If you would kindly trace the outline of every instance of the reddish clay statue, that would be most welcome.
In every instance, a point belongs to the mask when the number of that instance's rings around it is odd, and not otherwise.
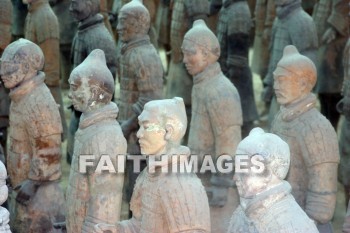
[[[241,165],[238,169],[236,168],[234,177],[240,197],[240,204],[233,214],[228,232],[233,233],[273,233],[281,232],[296,233],[318,233],[315,223],[310,219],[297,203],[291,193],[292,189],[289,183],[285,181],[290,165],[290,152],[288,144],[276,135],[269,133],[265,133],[261,128],[254,128],[249,135],[239,143],[236,153],[236,161],[246,161],[245,166]],[[259,168],[254,163],[254,159],[259,156]]]
[[[11,100],[10,115],[9,145],[7,161],[7,166],[10,179],[10,184],[14,189],[9,198],[9,204],[11,212],[11,228],[16,232],[36,233],[41,232],[53,232],[53,223],[64,221],[64,196],[58,182],[61,176],[61,139],[62,127],[58,107],[53,97],[44,82],[46,74],[41,71],[44,66],[44,55],[39,46],[25,39],[21,39],[10,44],[5,50],[1,58],[1,78],[6,88],[10,89],[10,96]]]
[[[177,97],[173,99],[151,101],[146,104],[142,113],[138,118],[140,127],[137,133],[140,142],[141,152],[144,155],[158,159],[163,157],[161,164],[156,165],[149,162],[149,166],[145,168],[137,179],[130,206],[133,216],[131,219],[119,222],[116,226],[105,224],[99,224],[95,226],[95,232],[100,233],[108,231],[115,233],[133,233],[146,232],[159,233],[192,232],[205,233],[210,232],[210,221],[208,200],[203,186],[197,176],[191,172],[176,172],[171,169],[182,161],[187,160],[190,154],[189,148],[180,145],[181,141],[186,131],[187,121],[184,103],[181,98]],[[163,172],[164,167],[168,167],[168,172]]]
[[[252,77],[248,62],[249,58],[248,51],[249,53],[249,35],[252,25],[251,16],[249,8],[246,0],[224,0],[223,5],[219,14],[219,21],[217,27],[217,36],[220,43],[221,53],[219,61],[221,68],[223,72],[235,86],[237,89],[241,98],[241,104],[243,115],[242,136],[247,136],[254,125],[253,122],[258,119],[258,115],[254,97]]]
[[[185,35],[182,47],[185,66],[189,74],[193,76],[194,85],[192,91],[192,116],[188,144],[193,155],[199,156],[202,160],[204,155],[211,155],[214,161],[221,155],[230,155],[233,159],[234,155],[233,152],[241,139],[242,112],[239,95],[236,88],[223,74],[218,61],[220,54],[220,50],[219,41],[206,25],[203,20],[196,20],[193,25],[192,29],[188,31]],[[211,232],[225,232],[228,226],[230,216],[235,208],[238,204],[238,197],[235,190],[229,188],[233,187],[232,174],[214,174],[208,173],[199,175],[203,184],[206,188],[209,195],[209,200],[211,215]]]
[[[183,61],[183,57],[181,47],[185,34],[192,26],[195,19],[207,19],[207,15],[209,10],[209,2],[201,0],[177,0],[173,2],[173,7],[170,32],[170,36],[171,58],[168,72],[166,90],[166,97],[171,98],[177,96],[182,97],[184,100],[188,119],[191,119],[191,93],[193,82],[191,77],[186,70]],[[184,139],[187,144],[187,134]]]
[[[88,55],[95,49],[100,49],[104,51],[106,58],[107,66],[115,79],[117,72],[117,49],[113,38],[111,34],[107,29],[104,23],[104,19],[100,13],[100,0],[71,0],[70,10],[74,18],[79,21],[78,30],[73,40],[72,49],[72,54],[73,68],[74,68],[81,64]],[[69,131],[67,145],[67,159],[69,163],[73,154],[74,136],[79,126],[79,121],[81,112],[74,110],[70,120]]]
[[[75,109],[82,112],[78,130],[75,137],[74,152],[67,191],[67,228],[68,232],[90,232],[94,225],[102,221],[111,224],[119,221],[121,206],[124,177],[123,171],[115,171],[118,173],[104,172],[99,174],[96,170],[96,164],[101,160],[103,156],[108,156],[109,161],[112,161],[114,167],[118,166],[117,155],[126,155],[126,141],[123,135],[119,124],[116,119],[118,114],[118,108],[116,104],[111,101],[114,90],[114,84],[113,77],[106,64],[105,56],[102,50],[97,49],[92,51],[82,64],[78,66],[73,70],[69,80],[70,86],[70,92],[69,96],[72,100],[73,105]],[[94,166],[86,168],[86,172],[82,172],[82,165],[81,160],[83,155],[90,155],[94,156]]]
[[[284,46],[293,45],[298,49],[300,53],[308,57],[317,65],[317,55],[318,41],[316,28],[313,19],[301,8],[301,0],[274,0],[276,8],[276,19],[273,26],[271,41],[271,56],[270,58],[268,72],[264,79],[264,89],[262,95],[263,100],[266,102],[271,102],[271,106],[269,116],[269,125],[272,121],[279,108],[274,97],[273,86],[273,73],[277,66],[278,61],[282,58]]]
[[[118,120],[122,122],[122,129],[125,137],[128,143],[128,154],[135,155],[140,155],[140,150],[136,134],[138,127],[137,118],[142,111],[144,106],[148,101],[162,98],[163,84],[163,67],[159,55],[154,47],[151,43],[148,34],[150,26],[150,16],[148,11],[140,0],[133,0],[122,7],[119,14],[117,29],[122,45],[120,61],[120,96],[118,102],[120,109]],[[127,162],[127,175],[125,185],[126,199],[129,204],[136,178],[138,174],[133,172],[131,165],[132,161]]]
[[[292,187],[292,193],[298,203],[311,219],[315,221],[320,232],[332,232],[330,222],[333,216],[336,202],[337,182],[337,171],[339,160],[339,153],[337,137],[334,129],[330,123],[316,108],[316,96],[310,92],[316,83],[316,68],[313,62],[307,57],[300,54],[294,45],[285,46],[282,59],[278,62],[276,70],[274,72],[274,87],[277,100],[281,107],[273,122],[271,132],[276,134],[289,144],[291,151],[291,164],[287,179]]]
[[[318,78],[317,83],[315,87],[315,91],[318,95],[320,102],[321,112],[331,123],[336,130],[340,116],[340,115],[336,109],[336,104],[341,100],[341,90],[343,82],[343,66],[342,61],[344,48],[347,40],[349,37],[349,31],[350,19],[348,15],[349,11],[349,0],[319,0],[316,4],[313,11],[313,18],[316,26],[319,42],[317,70]]]
[[[28,14],[26,18],[25,31],[25,38],[39,45],[44,54],[45,60],[44,71],[46,76],[45,83],[49,88],[56,102],[59,106],[63,130],[63,140],[65,139],[67,132],[67,125],[65,120],[64,109],[60,85],[59,48],[59,27],[58,20],[51,8],[47,0],[23,0],[24,3],[28,4]]]

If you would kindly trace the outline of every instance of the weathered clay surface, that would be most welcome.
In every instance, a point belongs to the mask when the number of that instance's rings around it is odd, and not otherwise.
[[[133,0],[122,7],[119,14],[117,29],[122,44],[120,62],[120,95],[118,101],[118,105],[120,109],[118,120],[122,122],[122,129],[125,137],[128,143],[128,153],[132,155],[140,155],[140,150],[136,134],[138,127],[137,118],[142,111],[144,106],[148,101],[162,98],[163,86],[163,67],[159,55],[154,47],[151,43],[148,34],[150,26],[150,16],[148,11],[142,3],[137,0]],[[131,167],[127,163],[127,175],[125,185],[126,193],[125,197],[129,203],[137,175],[133,172]]]
[[[348,15],[349,11],[349,0],[319,0],[314,8],[313,17],[316,27],[319,40],[318,59],[317,69],[318,77],[317,83],[315,89],[320,101],[321,113],[328,119],[336,130],[340,116],[340,115],[336,109],[336,104],[341,98],[341,90],[343,82],[343,72],[344,68],[342,63],[344,47],[349,36],[349,31],[350,19]]]
[[[337,184],[337,171],[339,160],[339,153],[337,137],[334,129],[328,120],[315,108],[316,102],[316,97],[311,92],[316,82],[316,68],[313,62],[308,58],[300,54],[295,46],[290,45],[285,48],[282,59],[278,62],[276,70],[274,72],[274,87],[277,100],[281,107],[273,122],[271,131],[279,136],[289,144],[291,152],[291,164],[287,179],[292,187],[292,193],[298,203],[311,219],[316,221],[318,229],[322,232],[331,232],[330,220],[332,219],[334,212],[336,200]]]
[[[167,79],[166,96],[170,98],[177,96],[182,97],[184,101],[187,108],[188,116],[190,119],[191,105],[191,93],[193,82],[190,76],[186,70],[183,61],[183,57],[181,47],[184,37],[185,33],[192,27],[194,20],[199,19],[206,19],[209,9],[209,2],[200,0],[177,0],[173,2],[172,20],[171,18],[170,39],[171,57]]]
[[[210,232],[210,221],[208,200],[203,186],[197,176],[191,172],[180,173],[172,170],[172,168],[187,159],[190,154],[189,148],[180,145],[181,140],[186,131],[187,121],[184,103],[182,98],[177,97],[172,99],[150,101],[146,104],[142,113],[138,118],[140,127],[137,133],[140,143],[142,154],[154,157],[158,159],[162,156],[169,156],[157,165],[150,163],[137,179],[131,202],[131,209],[133,216],[131,219],[119,222],[116,226],[104,224],[98,224],[95,228],[95,232],[100,233],[108,229],[112,232],[133,232],[131,233],[144,232],[162,233],[169,232]],[[165,166],[169,169],[167,173],[161,172]]]
[[[79,21],[78,30],[73,40],[72,49],[72,54],[73,68],[74,68],[81,64],[94,49],[99,49],[104,50],[107,66],[115,79],[117,72],[117,49],[113,38],[103,22],[104,18],[99,12],[100,0],[76,0],[75,4],[71,4],[70,10],[76,20]],[[81,113],[75,110],[71,116],[67,147],[67,156],[70,157],[73,155],[74,136],[78,128],[79,124],[79,120]]]
[[[61,137],[62,129],[58,106],[44,82],[45,74],[41,71],[44,66],[44,55],[40,48],[35,44],[23,38],[9,45],[5,50],[1,58],[1,77],[6,88],[10,89],[10,96],[11,100],[10,115],[9,145],[7,163],[8,172],[10,177],[10,184],[14,189],[10,195],[9,202],[11,217],[11,227],[14,232],[51,232],[53,223],[64,220],[64,195],[58,183],[61,176]]]
[[[239,143],[236,153],[236,158],[242,158],[248,156],[247,166],[240,167],[240,171],[236,170],[234,176],[240,197],[240,204],[233,214],[228,232],[237,233],[256,233],[281,232],[296,233],[300,232],[319,233],[314,223],[306,214],[296,202],[291,193],[292,188],[288,182],[284,180],[288,173],[290,162],[290,152],[288,144],[275,134],[265,133],[261,128],[255,128],[250,132],[249,136]],[[261,167],[257,168],[262,169],[259,174],[252,169],[254,156],[260,156]]]
[[[82,112],[78,130],[75,137],[74,151],[66,197],[67,199],[67,228],[68,232],[91,232],[94,225],[102,221],[111,224],[119,221],[121,206],[124,177],[123,171],[117,171],[118,164],[117,155],[126,155],[126,141],[124,137],[120,126],[116,119],[118,115],[118,108],[116,104],[111,101],[114,90],[114,84],[113,77],[106,64],[105,56],[102,50],[97,49],[92,51],[82,64],[78,66],[73,70],[69,80],[70,86],[70,92],[69,96],[72,100],[75,109]],[[106,171],[99,173],[96,169],[102,156],[107,156],[112,163],[117,173],[108,172]],[[80,157],[84,155],[90,155],[94,157],[94,166],[87,168],[86,172],[81,171]]]
[[[49,87],[50,91],[56,102],[61,107],[59,108],[62,121],[63,133],[64,138],[67,132],[67,127],[64,114],[62,97],[60,85],[59,48],[59,27],[58,20],[51,8],[47,0],[27,0],[28,6],[28,13],[25,24],[25,38],[39,45],[44,54],[45,60],[44,71],[46,76],[45,80],[45,84]]]
[[[278,110],[278,106],[275,99],[272,99],[274,95],[273,88],[273,73],[277,66],[278,61],[282,58],[284,47],[288,45],[294,45],[300,53],[308,57],[317,65],[317,57],[318,41],[316,28],[313,19],[301,8],[301,0],[275,0],[276,12],[276,19],[273,25],[271,43],[271,55],[269,63],[268,73],[264,79],[264,83],[265,87],[263,91],[262,97],[264,101],[272,101],[270,110],[269,123],[270,125]]]
[[[258,119],[258,115],[254,97],[252,76],[248,61],[249,43],[249,36],[252,25],[251,14],[246,0],[224,0],[219,16],[219,21],[217,27],[217,36],[220,43],[221,53],[219,61],[222,71],[235,86],[237,89],[241,98],[241,104],[243,115],[242,135],[246,137],[253,126],[253,121]]]
[[[217,61],[220,55],[220,48],[219,41],[206,25],[203,20],[196,20],[192,28],[185,34],[182,46],[184,64],[189,74],[193,76],[194,85],[192,91],[192,116],[188,144],[193,155],[199,156],[202,160],[205,155],[211,155],[214,161],[222,155],[229,155],[233,158],[234,156],[233,151],[241,139],[242,112],[239,95],[236,88],[223,74]],[[225,232],[228,226],[230,215],[238,204],[238,196],[233,194],[232,187],[232,174],[198,174],[210,197],[209,201],[211,214],[211,228],[212,232]]]

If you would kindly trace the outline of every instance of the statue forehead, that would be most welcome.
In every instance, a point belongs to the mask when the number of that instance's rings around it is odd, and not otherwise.
[[[183,41],[181,48],[182,50],[194,53],[196,53],[199,48],[198,44],[197,44],[193,41],[186,38]]]
[[[159,122],[159,119],[158,119],[160,112],[158,107],[154,106],[147,106],[149,107],[145,107],[141,114],[139,115],[138,119],[140,122],[149,121],[155,122]]]

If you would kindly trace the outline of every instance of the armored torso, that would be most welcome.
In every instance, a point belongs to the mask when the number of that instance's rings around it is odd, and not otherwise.
[[[116,77],[117,67],[117,51],[115,43],[111,35],[105,26],[103,22],[103,15],[98,14],[93,16],[85,21],[80,23],[78,26],[78,30],[73,40],[72,51],[73,69],[83,62],[88,55],[95,49],[100,49],[104,51],[106,58],[106,63],[114,78]]]
[[[272,126],[271,132],[276,134],[282,138],[289,145],[291,153],[291,162],[287,180],[292,185],[292,193],[298,203],[311,218],[324,223],[330,220],[329,215],[332,217],[335,206],[337,181],[337,169],[339,161],[339,153],[337,137],[334,129],[326,118],[315,108],[316,100],[315,95],[311,94],[288,107],[282,107],[276,116]],[[318,189],[322,186],[322,191]]]

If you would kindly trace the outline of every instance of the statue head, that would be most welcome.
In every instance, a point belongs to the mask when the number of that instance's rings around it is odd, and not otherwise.
[[[69,97],[72,101],[74,107],[77,111],[86,112],[90,112],[103,106],[107,104],[111,101],[114,91],[114,80],[112,75],[106,64],[106,60],[105,55],[103,51],[99,49],[94,49],[89,55],[82,63],[73,70],[68,81],[70,85]]]
[[[234,177],[239,194],[243,198],[251,198],[260,193],[282,182],[285,178],[288,172],[290,163],[290,152],[288,144],[282,140],[279,136],[271,133],[266,133],[260,128],[254,128],[247,137],[242,140],[238,145],[236,153],[236,161],[244,161],[246,166],[244,167],[240,167],[240,171],[236,168]],[[261,162],[259,169],[252,169],[257,163],[252,162],[255,160]]]
[[[138,118],[140,128],[137,133],[137,137],[138,137],[142,154],[147,155],[159,155],[164,154],[172,148],[180,145],[182,139],[185,134],[187,126],[187,118],[183,99],[179,97],[176,97],[172,99],[155,100],[147,103]]]
[[[283,56],[279,62],[278,61],[277,67],[273,74],[274,76],[274,88],[278,104],[287,105],[296,101],[308,95],[316,83],[317,77],[316,78],[317,73],[316,68],[314,64],[308,57],[301,55],[298,51],[294,45],[289,45],[284,48]]]
[[[12,89],[20,85],[23,81],[31,78],[37,75],[38,71],[42,70],[44,66],[44,56],[42,51],[39,46],[32,42],[28,40],[24,39],[19,39],[6,47],[3,53],[1,58],[0,71],[0,75],[5,87],[9,89]]]
[[[218,40],[214,33],[208,28],[204,21],[200,19],[195,21],[192,28],[185,34],[184,39],[182,46],[182,51],[184,56],[183,61],[188,71],[192,76],[196,75],[200,73],[208,66],[216,62],[220,56],[220,45]]]
[[[93,16],[99,13],[100,11],[100,0],[71,0],[70,8],[69,9],[73,17],[79,22],[84,20],[91,16]]]
[[[149,12],[145,6],[143,5],[142,0],[133,0],[126,4],[121,8],[119,13],[118,18],[117,30],[122,42],[126,43],[130,41],[148,34],[150,27],[150,16]]]

